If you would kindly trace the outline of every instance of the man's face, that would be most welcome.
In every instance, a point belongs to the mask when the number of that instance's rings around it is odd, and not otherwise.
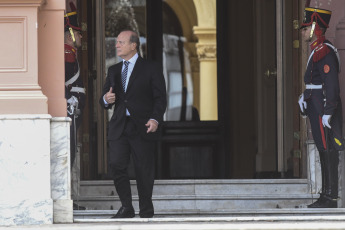
[[[306,42],[311,42],[312,38],[310,36],[311,30],[311,26],[307,26],[309,27],[305,27],[301,29],[302,36],[302,40]]]
[[[127,31],[123,31],[125,32],[122,32],[118,35],[116,43],[117,55],[123,59],[128,60],[136,53],[136,44],[130,42],[130,37],[132,33],[133,32]]]

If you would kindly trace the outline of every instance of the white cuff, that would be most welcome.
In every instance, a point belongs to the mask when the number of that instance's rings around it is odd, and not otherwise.
[[[105,100],[105,96],[104,94],[103,99],[104,103],[106,107],[107,107],[109,103]]]
[[[158,121],[154,119],[149,119],[154,121],[158,124],[156,125],[159,125],[159,122]]]

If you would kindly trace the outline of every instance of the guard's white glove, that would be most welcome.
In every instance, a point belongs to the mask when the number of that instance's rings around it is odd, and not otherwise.
[[[299,97],[298,103],[300,107],[301,112],[304,113],[305,113],[305,109],[307,108],[307,104],[304,100],[304,94],[302,93]]]
[[[73,106],[76,107],[77,107],[78,103],[78,99],[74,96],[71,96],[67,101],[68,104]]]
[[[332,115],[323,115],[322,118],[322,123],[325,128],[325,126],[331,129],[331,127],[329,123]]]

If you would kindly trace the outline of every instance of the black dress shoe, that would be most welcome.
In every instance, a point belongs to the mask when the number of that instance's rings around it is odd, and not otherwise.
[[[306,206],[309,208],[319,208],[323,199],[323,194],[320,194],[320,197],[317,199],[318,200],[313,203],[309,205]]]
[[[152,218],[153,216],[153,214],[140,214],[140,218]]]
[[[86,208],[82,206],[77,205],[79,204],[73,203],[73,210],[86,210]]]
[[[118,211],[112,218],[131,218],[135,217],[135,213],[133,207],[121,207]]]
[[[337,208],[337,199],[332,199],[332,198],[325,196],[321,196],[317,201],[312,204],[307,206],[309,208]]]

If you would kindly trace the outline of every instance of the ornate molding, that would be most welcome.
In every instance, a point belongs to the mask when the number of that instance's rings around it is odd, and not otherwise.
[[[211,43],[216,42],[216,27],[194,27],[193,30],[194,33],[197,37],[199,41],[199,43]]]
[[[196,46],[197,51],[197,55],[200,61],[201,60],[216,60],[217,56],[216,55],[216,28],[214,27],[194,27],[193,29],[194,33],[198,38],[198,42]]]
[[[216,44],[197,44],[196,46],[197,50],[197,54],[200,61],[209,60],[216,60],[217,58],[217,48]]]

